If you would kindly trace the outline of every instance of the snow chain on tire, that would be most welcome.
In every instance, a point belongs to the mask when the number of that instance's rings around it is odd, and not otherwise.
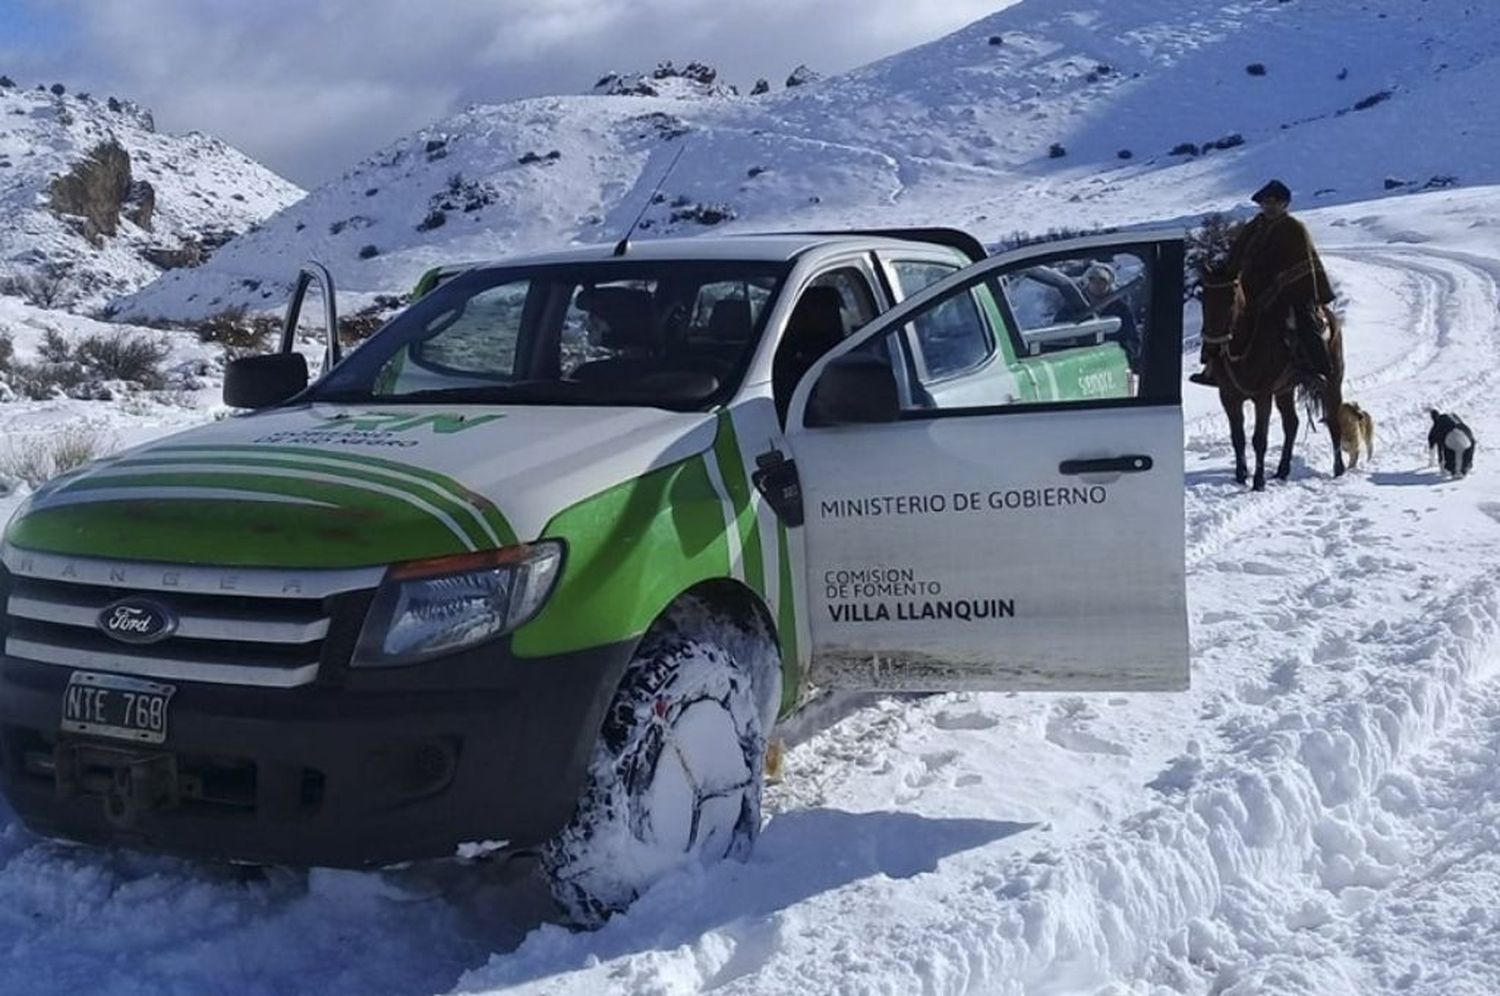
[[[759,830],[766,736],[753,673],[711,634],[717,626],[700,628],[677,614],[665,618],[643,639],[606,714],[573,820],[543,849],[543,862],[559,905],[577,925],[595,926],[626,906],[659,877],[694,860],[710,863],[724,857],[745,858]],[[691,816],[686,827],[671,821],[680,814],[652,810],[658,779],[673,773],[662,768],[663,763],[679,765],[691,794]],[[714,835],[723,825],[702,826],[706,805],[718,800],[732,805],[737,796],[738,814],[724,841]],[[683,736],[704,725],[704,707],[720,710],[708,714],[709,742],[690,742]],[[671,843],[674,837],[687,840],[686,850]],[[727,765],[731,772],[714,771]]]

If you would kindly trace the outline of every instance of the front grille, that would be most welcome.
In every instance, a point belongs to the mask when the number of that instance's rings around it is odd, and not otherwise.
[[[312,682],[329,656],[330,633],[339,638],[338,656],[345,655],[350,619],[335,627],[336,606],[352,601],[362,607],[368,598],[345,599],[340,596],[368,590],[379,580],[380,571],[274,572],[261,569],[217,572],[202,568],[176,570],[164,565],[116,563],[41,555],[6,549],[3,558],[10,571],[6,603],[4,645],[7,656],[40,663],[94,669],[158,678],[290,688]],[[124,598],[141,595],[167,608],[178,622],[171,636],[150,644],[128,644],[106,635],[97,624],[103,609]]]

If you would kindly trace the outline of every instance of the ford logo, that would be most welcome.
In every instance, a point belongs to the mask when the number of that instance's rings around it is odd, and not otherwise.
[[[151,644],[170,637],[177,628],[178,620],[168,608],[157,602],[142,598],[127,598],[112,604],[101,611],[96,623],[105,634],[118,641],[134,644]]]

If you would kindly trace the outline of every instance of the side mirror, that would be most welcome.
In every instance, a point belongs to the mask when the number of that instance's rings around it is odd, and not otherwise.
[[[306,360],[302,353],[291,352],[245,357],[231,361],[226,368],[223,389],[223,400],[227,405],[238,408],[257,409],[273,406],[289,399],[306,388],[309,378]]]
[[[821,426],[854,423],[880,423],[898,421],[901,409],[896,378],[887,359],[883,357],[854,352],[836,358],[824,369],[811,394],[806,420],[808,425]]]

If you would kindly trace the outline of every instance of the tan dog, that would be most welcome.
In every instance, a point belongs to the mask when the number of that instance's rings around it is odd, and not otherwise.
[[[1340,407],[1338,415],[1340,424],[1341,446],[1349,461],[1348,465],[1351,470],[1357,465],[1362,451],[1366,457],[1373,457],[1374,449],[1374,422],[1372,417],[1357,404],[1345,401]]]

